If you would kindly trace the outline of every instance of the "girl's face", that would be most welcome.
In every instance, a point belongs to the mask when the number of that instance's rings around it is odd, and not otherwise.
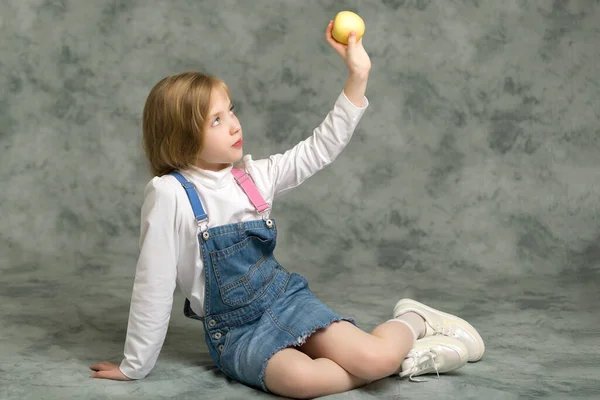
[[[203,169],[215,171],[219,171],[240,160],[243,156],[242,145],[242,131],[240,123],[233,111],[233,105],[224,90],[219,88],[212,91],[208,117],[205,121],[203,142],[203,146],[198,159],[197,166]]]

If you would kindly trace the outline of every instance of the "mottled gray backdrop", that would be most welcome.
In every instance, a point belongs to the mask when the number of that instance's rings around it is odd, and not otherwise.
[[[201,397],[244,398],[261,395],[216,373],[204,344],[201,325],[182,317],[179,291],[168,338],[155,371],[144,381],[125,383],[89,380],[87,366],[103,359],[120,362],[138,246],[139,214],[148,174],[141,149],[141,109],[151,87],[164,76],[194,69],[220,76],[230,85],[247,141],[244,149],[256,159],[289,149],[321,122],[343,87],[347,74],[343,62],[324,40],[324,28],[339,10],[356,10],[367,22],[364,43],[373,64],[367,95],[371,103],[347,149],[331,166],[276,202],[273,215],[281,226],[277,257],[289,269],[307,275],[315,292],[338,311],[356,316],[359,325],[368,330],[389,317],[395,301],[406,295],[464,316],[480,330],[489,348],[485,359],[456,373],[418,385],[390,378],[339,398],[435,396],[442,390],[462,396],[590,396],[598,392],[600,232],[598,214],[600,207],[600,0],[512,0],[499,2],[476,0],[269,1],[129,0],[4,0],[0,2],[0,264],[0,398],[92,398]]]

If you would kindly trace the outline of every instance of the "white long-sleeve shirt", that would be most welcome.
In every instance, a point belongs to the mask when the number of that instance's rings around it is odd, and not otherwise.
[[[189,299],[192,310],[200,316],[204,316],[205,279],[198,238],[199,230],[187,195],[176,178],[170,175],[155,177],[146,186],[145,197],[141,212],[140,255],[137,263],[130,308],[123,360],[120,365],[121,372],[131,379],[143,379],[154,367],[165,339],[172,309],[174,292],[177,282],[183,294]],[[368,101],[365,96],[363,107],[355,107],[342,91],[324,121],[314,130],[312,135],[284,153],[273,155],[266,159],[253,161],[250,154],[243,158],[244,167],[267,202],[272,206],[274,197],[292,189],[329,164],[339,155],[350,140],[358,123],[368,106]],[[208,228],[257,219],[255,209],[234,179],[230,167],[217,172],[203,170],[195,167],[180,172],[190,181],[196,185],[201,202],[209,218]]]

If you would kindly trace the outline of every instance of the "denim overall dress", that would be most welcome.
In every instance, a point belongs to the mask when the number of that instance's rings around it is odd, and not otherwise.
[[[309,336],[317,330],[329,326],[333,321],[345,320],[355,324],[353,318],[343,318],[318,299],[309,288],[307,280],[300,274],[289,272],[280,265],[273,254],[276,245],[277,227],[273,219],[261,218],[270,208],[261,195],[250,176],[240,169],[232,169],[231,173],[257,211],[257,220],[214,227],[200,232],[198,238],[205,274],[205,316],[201,317],[192,312],[188,298],[184,307],[184,314],[188,317],[201,320],[204,326],[205,340],[211,356],[219,370],[231,378],[250,386],[269,392],[263,380],[268,360],[278,351],[287,347],[302,345]],[[199,226],[208,220],[194,185],[178,172],[172,172],[185,189]]]

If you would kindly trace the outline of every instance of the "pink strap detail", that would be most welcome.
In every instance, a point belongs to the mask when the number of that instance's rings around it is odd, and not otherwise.
[[[252,179],[243,169],[233,169],[231,171],[238,184],[247,196],[259,214],[264,212],[270,209],[270,205],[265,201]]]

